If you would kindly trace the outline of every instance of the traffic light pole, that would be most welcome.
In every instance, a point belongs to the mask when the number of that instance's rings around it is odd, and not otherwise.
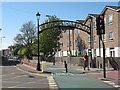
[[[104,19],[104,15],[100,15],[96,18],[97,26],[97,35],[99,35],[99,39],[100,37],[99,44],[99,54],[100,56],[100,39],[102,42],[103,48],[103,70],[104,78],[106,78],[106,74],[105,63],[105,48],[104,41],[102,40],[102,36],[100,35],[105,34],[105,30]]]
[[[99,38],[101,39],[103,46],[103,70],[104,78],[106,78],[106,74],[105,61],[105,49],[104,40],[103,42],[102,37]]]

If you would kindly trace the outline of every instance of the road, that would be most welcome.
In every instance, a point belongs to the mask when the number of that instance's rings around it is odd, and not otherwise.
[[[1,90],[6,90],[6,89],[10,90],[14,90],[12,89],[16,90],[21,88],[21,90],[30,90],[28,89],[33,90],[42,90],[47,88],[48,90],[49,86],[48,80],[46,75],[42,74],[32,73],[22,70],[17,67],[16,68],[16,64],[20,64],[19,63],[18,61],[10,60],[6,63],[5,63],[1,66],[2,68],[2,74],[1,72],[0,76],[2,76],[2,87],[3,89]]]

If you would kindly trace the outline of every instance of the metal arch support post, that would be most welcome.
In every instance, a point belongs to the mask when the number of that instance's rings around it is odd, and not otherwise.
[[[89,60],[89,65],[91,62],[91,66],[93,66],[92,55],[92,51],[93,45],[92,47],[93,41],[93,32],[92,23],[93,25],[92,21],[92,17],[90,17],[91,22],[90,23],[90,52],[91,50],[90,55],[90,59],[92,60]],[[89,66],[88,65],[88,67],[89,67]]]

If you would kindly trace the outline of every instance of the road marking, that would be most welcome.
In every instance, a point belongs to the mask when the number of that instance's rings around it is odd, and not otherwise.
[[[48,76],[44,74],[32,73],[31,73],[27,71],[25,71],[17,67],[16,66],[17,69],[23,72],[28,73],[32,75],[43,76],[41,77],[46,77]]]
[[[113,87],[120,88],[120,85],[113,85]]]
[[[0,75],[1,76],[9,76],[7,75]]]
[[[54,80],[53,75],[51,75],[47,76],[47,78],[49,83],[49,87],[50,89],[49,90],[59,89],[58,88],[58,87]]]
[[[9,80],[21,77],[29,76],[27,75],[20,75],[22,76],[18,76],[8,79],[1,79],[4,80]]]
[[[12,74],[16,74],[14,73],[8,73],[10,74],[0,75],[1,76],[7,76]]]
[[[13,83],[20,83],[22,82],[10,81],[3,81],[1,82]]]
[[[114,85],[116,83],[111,83],[113,82],[109,83],[110,85]]]
[[[116,83],[109,81],[103,81],[103,82],[108,84],[111,85],[116,88],[120,88],[120,85],[117,85]]]
[[[38,83],[38,81],[43,81],[47,79],[42,79],[40,80],[39,80],[35,82],[26,82],[22,83],[21,81],[22,84],[17,85],[9,87],[6,88],[18,88],[22,85],[35,83]],[[42,83],[39,82],[39,84],[47,84],[49,83],[44,83],[40,82]]]

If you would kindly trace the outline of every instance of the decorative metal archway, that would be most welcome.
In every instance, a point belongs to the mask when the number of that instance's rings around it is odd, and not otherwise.
[[[75,28],[83,31],[89,34],[90,36],[90,31],[91,33],[90,28],[92,28],[82,23],[77,22],[73,21],[63,20],[56,20],[58,21],[53,21],[45,23],[44,23],[38,26],[42,27],[42,29],[43,30],[39,31],[39,34],[46,30],[53,28],[65,29],[68,30],[66,29],[70,30],[68,29],[73,30],[75,29]],[[49,24],[50,24],[50,25],[49,26]]]
[[[65,20],[57,20],[55,21],[47,22],[40,25],[38,23],[38,36],[39,38],[39,34],[43,32],[44,31],[49,30],[47,29],[58,28],[64,30],[74,30],[75,28],[83,31],[90,35],[90,38],[92,38],[91,35],[91,30],[92,32],[91,27],[93,25],[88,26],[82,23],[77,22],[73,21]],[[90,55],[92,59],[92,53],[91,49],[90,50],[91,52],[90,51],[91,54]],[[92,44],[90,41],[90,48],[91,48]],[[39,57],[39,49],[38,51],[38,59]],[[39,39],[38,41],[38,48],[39,46]],[[43,29],[39,31],[40,28],[41,28]]]

